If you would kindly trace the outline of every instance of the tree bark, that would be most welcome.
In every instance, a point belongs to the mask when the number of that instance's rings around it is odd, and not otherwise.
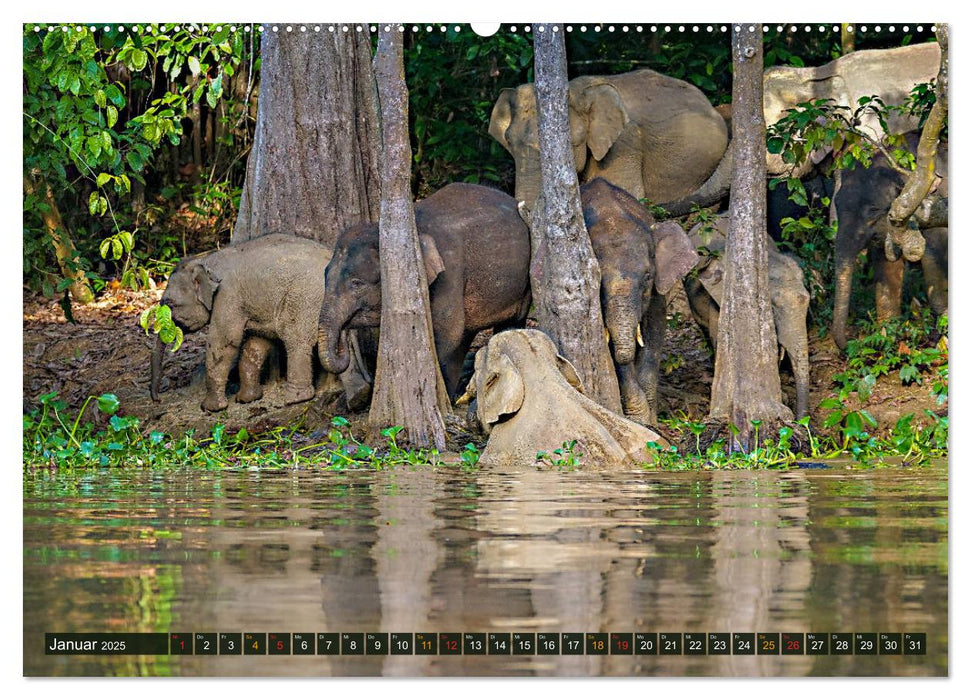
[[[80,268],[76,253],[68,231],[63,221],[49,185],[42,177],[36,180],[25,174],[23,178],[24,191],[29,195],[39,195],[47,207],[46,211],[41,211],[41,217],[48,234],[51,238],[57,262],[65,278],[75,280],[68,289],[74,301],[83,304],[91,303],[94,298],[93,292],[86,279],[84,270]]]
[[[847,55],[855,50],[855,33],[849,30],[850,24],[846,23],[841,23],[840,27],[841,55]]]
[[[539,327],[550,336],[559,352],[575,366],[587,396],[612,411],[623,413],[616,374],[606,341],[600,301],[600,270],[584,223],[570,138],[566,52],[563,26],[550,24],[534,25],[534,60],[540,156],[541,190],[531,217],[532,258],[530,276],[536,317]]]
[[[237,243],[270,233],[293,234],[333,245],[342,228],[361,221],[376,222],[379,213],[378,130],[377,104],[372,71],[369,31],[339,31],[273,32],[268,26],[263,33],[259,102],[254,139],[232,242]]]
[[[906,240],[913,240],[914,234],[909,233],[908,222],[930,191],[935,178],[935,166],[940,134],[947,116],[948,88],[948,33],[946,24],[938,24],[937,36],[941,51],[941,61],[935,88],[936,100],[922,129],[916,155],[916,168],[892,204],[888,214],[890,229],[887,234],[886,255],[889,260],[894,261],[899,257],[899,251],[903,249],[904,256],[913,263],[921,259],[924,249],[922,236],[919,245],[910,247],[914,250],[908,255]]]
[[[449,411],[449,402],[435,353],[427,279],[420,248],[410,187],[411,151],[408,129],[408,93],[404,75],[402,33],[393,25],[389,31],[380,30],[374,64],[381,110],[383,148],[381,162],[381,198],[379,230],[382,306],[378,359],[369,422],[374,429],[400,424],[406,429],[409,441],[416,446],[433,446],[440,450],[445,448],[444,414]]]
[[[761,23],[733,25],[732,32],[733,78],[733,167],[730,203],[730,229],[726,247],[725,284],[720,316],[710,414],[711,418],[730,421],[740,430],[730,449],[750,451],[754,446],[752,421],[792,421],[792,412],[783,404],[777,359],[778,345],[770,301],[768,271],[768,239],[765,220],[765,127],[762,90],[763,61]]]

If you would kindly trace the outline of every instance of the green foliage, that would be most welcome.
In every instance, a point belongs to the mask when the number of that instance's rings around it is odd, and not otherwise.
[[[176,352],[183,342],[183,331],[173,322],[171,308],[164,304],[158,304],[147,309],[141,314],[140,324],[146,334],[155,333],[166,345],[172,344],[171,352]]]
[[[404,449],[397,445],[396,437],[402,428],[396,427],[381,431],[387,442],[382,449],[374,449],[357,441],[350,432],[350,423],[342,417],[335,417],[324,441],[306,445],[301,424],[279,427],[258,435],[250,435],[244,427],[231,436],[221,424],[213,427],[208,436],[197,438],[191,430],[179,439],[154,430],[143,436],[138,418],[118,416],[118,398],[111,394],[88,398],[73,421],[68,415],[66,404],[53,393],[40,397],[38,407],[23,417],[24,465],[75,468],[119,466],[140,467],[168,467],[185,465],[209,468],[238,467],[282,468],[309,467],[340,469],[351,467],[381,469],[407,465],[442,465],[437,450]],[[108,417],[107,423],[99,429],[92,420],[81,422],[87,408],[95,400],[102,417]]]
[[[566,468],[571,469],[582,465],[581,459],[584,453],[577,451],[577,439],[572,441],[564,442],[561,447],[554,450],[552,452],[542,451],[537,452],[536,457],[536,462],[561,469]]]
[[[849,411],[840,400],[834,397],[823,402],[821,406],[835,408],[827,419],[827,428],[840,426],[839,438],[819,437],[813,434],[808,416],[801,419],[793,426],[781,426],[776,439],[758,438],[759,421],[753,421],[756,447],[748,453],[728,451],[725,438],[718,438],[702,452],[699,437],[706,427],[703,423],[692,421],[682,414],[679,418],[662,421],[673,431],[682,437],[689,433],[695,436],[695,449],[684,454],[674,445],[665,447],[655,442],[646,443],[652,458],[651,468],[667,470],[791,468],[806,460],[831,460],[849,457],[857,464],[867,466],[893,461],[907,465],[919,465],[947,455],[948,419],[925,410],[932,424],[924,428],[913,425],[913,413],[900,417],[887,439],[870,434],[877,422],[864,410]],[[799,448],[795,447],[796,426],[805,437],[800,436]],[[737,434],[739,428],[729,425],[730,432]]]
[[[480,452],[476,446],[472,443],[467,443],[460,455],[460,461],[464,468],[468,470],[475,468],[477,466],[480,456]]]
[[[767,128],[767,150],[771,153],[780,154],[784,162],[796,166],[805,162],[815,150],[829,149],[834,153],[831,168],[852,169],[858,164],[868,168],[879,151],[890,161],[902,170],[914,170],[916,163],[915,155],[908,150],[903,135],[891,133],[887,120],[893,113],[917,115],[922,126],[935,100],[932,83],[916,85],[903,105],[887,105],[877,96],[862,96],[855,107],[837,104],[833,98],[820,99],[801,103],[788,111],[786,116]],[[862,121],[874,117],[882,129],[883,135],[878,139],[858,128]]]
[[[512,163],[504,150],[487,132],[494,102],[503,87],[514,86],[532,79],[532,41],[526,34],[501,31],[490,37],[481,37],[465,26],[457,33],[454,25],[448,25],[445,32],[436,31],[412,37],[405,48],[406,79],[409,86],[409,111],[413,121],[412,130],[415,190],[421,197],[451,182],[461,181],[510,187],[512,183]]]
[[[774,188],[784,181],[788,189],[790,201],[807,208],[806,213],[797,219],[790,217],[783,218],[780,222],[781,239],[779,243],[780,250],[794,254],[803,270],[805,284],[810,296],[810,312],[815,325],[827,328],[832,318],[832,291],[835,274],[835,241],[837,226],[835,221],[829,222],[830,199],[824,196],[817,202],[810,201],[800,178],[786,178],[775,178],[770,181],[770,188]]]
[[[150,259],[135,252],[142,245],[132,204],[133,181],[146,189],[165,176],[156,162],[159,153],[179,145],[183,131],[182,122],[193,103],[203,100],[213,111],[224,97],[224,85],[244,57],[246,43],[242,31],[232,32],[229,25],[200,28],[193,25],[139,25],[124,31],[92,31],[86,26],[73,27],[26,25],[23,36],[23,86],[24,172],[49,184],[56,197],[58,208],[66,212],[83,269],[92,269],[91,259],[100,255],[103,269],[116,271],[123,285],[135,288],[148,285]],[[24,196],[25,280],[49,293],[53,285],[46,278],[59,274],[39,215],[46,205],[36,196]]]
[[[947,313],[935,318],[933,312],[925,307],[914,306],[909,315],[878,323],[872,319],[865,324],[862,336],[847,343],[847,369],[832,378],[839,388],[837,399],[842,402],[854,391],[863,402],[871,395],[878,378],[896,373],[902,384],[925,383],[925,375],[930,374],[932,393],[942,405],[947,399],[948,374]]]

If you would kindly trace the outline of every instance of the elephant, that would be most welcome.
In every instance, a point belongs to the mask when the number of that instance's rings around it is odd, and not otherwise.
[[[763,108],[766,126],[773,125],[800,103],[827,98],[856,110],[860,98],[875,95],[887,105],[902,105],[907,101],[911,90],[918,84],[929,82],[936,77],[940,66],[940,47],[935,41],[890,49],[877,49],[856,51],[817,67],[775,66],[764,71],[763,78]],[[717,203],[728,194],[731,183],[732,148],[728,148],[711,177],[692,194],[665,207],[670,214],[680,216],[689,212],[693,203],[703,207]],[[828,154],[818,151],[796,168],[783,161],[780,154],[766,153],[768,176],[805,177]],[[887,124],[891,134],[907,133],[917,129],[917,116],[894,113],[887,115]],[[877,118],[871,112],[861,115],[859,128],[875,138],[882,138],[885,134]]]
[[[274,234],[181,260],[171,275],[160,302],[171,308],[173,321],[187,334],[209,325],[206,353],[206,395],[202,405],[203,410],[213,412],[227,408],[226,386],[229,373],[238,356],[241,386],[235,400],[242,403],[261,399],[260,371],[274,338],[283,341],[287,357],[287,382],[285,401],[290,404],[305,401],[314,397],[312,356],[317,337],[317,321],[325,296],[320,277],[331,257],[331,248],[311,240],[280,234]],[[152,357],[151,396],[158,401],[163,342],[157,338]]]
[[[575,167],[584,182],[600,177],[626,190],[639,199],[646,198],[655,203],[671,202],[689,195],[705,182],[722,158],[728,143],[728,132],[724,120],[699,89],[683,81],[646,69],[612,76],[581,76],[569,82],[570,133]],[[531,209],[539,192],[540,178],[536,95],[532,83],[501,90],[492,112],[488,132],[515,158],[515,197]]]
[[[807,315],[810,297],[804,283],[802,269],[793,257],[780,252],[770,239],[768,252],[769,292],[777,338],[780,346],[790,356],[796,388],[795,417],[799,419],[808,415],[810,372],[808,344]],[[722,215],[710,224],[698,224],[689,231],[692,242],[700,248],[704,247],[713,255],[699,266],[697,275],[685,277],[683,284],[692,314],[702,329],[712,348],[717,345],[719,311],[724,289],[725,260],[723,256],[726,248],[729,218]]]
[[[660,357],[666,325],[666,295],[700,260],[691,241],[675,222],[656,223],[648,209],[628,193],[601,178],[597,178],[581,186],[580,193],[584,219],[601,272],[601,303],[611,351],[617,372],[625,415],[644,425],[657,425],[658,380]]]
[[[651,460],[647,442],[654,442],[663,447],[668,443],[655,432],[608,410],[584,395],[576,370],[570,362],[558,354],[552,340],[543,332],[532,329],[514,329],[496,334],[476,353],[474,372],[466,393],[459,400],[460,405],[475,398],[477,416],[489,440],[477,463],[482,466],[527,466],[535,463],[538,452],[558,448],[564,443],[576,440],[577,449],[591,465],[606,467],[636,467]]]
[[[453,182],[415,205],[415,216],[427,279],[436,352],[449,398],[457,396],[463,363],[476,332],[489,328],[501,328],[524,323],[531,301],[529,282],[530,232],[518,213],[517,204],[510,196],[488,187]],[[381,286],[378,226],[361,224],[344,229],[336,242],[333,258],[325,269],[326,304],[320,309],[318,339],[322,366],[332,372],[343,372],[350,361],[341,338],[344,329],[379,327],[381,312]]]
[[[904,185],[905,177],[888,165],[882,154],[873,159],[870,169],[860,167],[842,172],[842,185],[833,198],[838,221],[835,248],[835,285],[832,336],[839,349],[845,349],[847,341],[847,323],[854,268],[859,254],[865,249],[875,278],[876,314],[878,322],[900,315],[904,266],[904,260],[888,261],[885,246],[889,226],[887,218],[888,211]],[[948,308],[947,256],[948,252],[947,211],[948,173],[948,149],[946,141],[938,145],[935,171],[941,178],[935,192],[924,200],[911,220],[920,230],[909,229],[913,243],[904,242],[904,256],[912,260],[922,251],[921,261],[930,307],[940,315]],[[916,151],[917,134],[909,134],[907,141],[912,152]],[[912,248],[917,251],[910,255],[907,248]]]

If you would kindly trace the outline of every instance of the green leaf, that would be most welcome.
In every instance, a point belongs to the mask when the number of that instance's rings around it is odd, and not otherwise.
[[[97,191],[92,191],[89,197],[88,208],[89,206],[89,213],[93,216],[97,215],[99,208],[99,196]],[[102,243],[102,250],[105,244]]]
[[[134,241],[132,233],[127,231],[123,231],[118,234],[119,241],[120,240],[125,252],[130,252],[133,248]]]
[[[131,51],[129,59],[130,59],[130,65],[137,71],[141,71],[146,67],[148,58],[147,52],[141,49],[136,48]]]
[[[188,56],[187,63],[190,71],[193,76],[197,76],[201,72],[201,68],[199,60],[194,56]]]
[[[112,128],[117,122],[118,116],[118,112],[117,108],[112,105],[106,108],[106,114],[107,124],[108,128]]]
[[[108,173],[100,173],[97,177],[96,183],[99,188],[104,186],[111,180],[112,176]]]
[[[108,393],[102,395],[97,399],[100,412],[110,415],[113,415],[118,409],[120,404],[116,395]]]

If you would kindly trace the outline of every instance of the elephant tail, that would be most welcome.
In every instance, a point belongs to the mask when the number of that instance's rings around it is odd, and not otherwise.
[[[733,160],[731,143],[730,141],[728,147],[716,168],[705,182],[693,193],[677,201],[659,204],[667,211],[670,216],[682,216],[688,214],[694,205],[705,207],[715,204],[725,198],[729,193],[732,175],[732,166]]]

